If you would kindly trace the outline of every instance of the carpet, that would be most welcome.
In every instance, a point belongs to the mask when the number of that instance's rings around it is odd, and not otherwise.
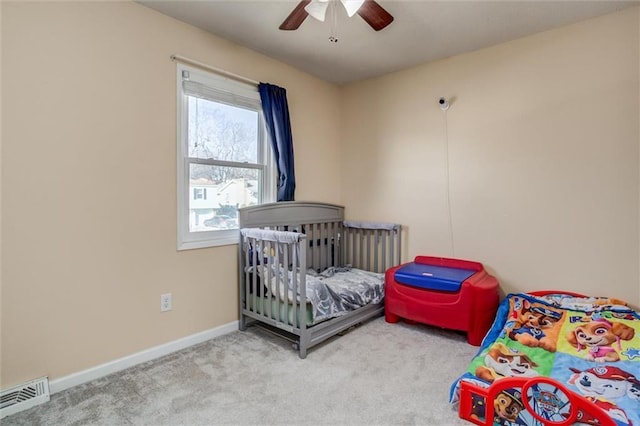
[[[290,343],[257,327],[251,327],[245,332],[234,332],[169,355],[53,395],[50,402],[3,419],[2,425],[305,425],[466,425],[448,403],[449,386],[464,370],[478,349],[467,344],[464,335],[422,325],[388,324],[381,318],[376,318],[326,342],[310,350],[306,359],[300,360]]]

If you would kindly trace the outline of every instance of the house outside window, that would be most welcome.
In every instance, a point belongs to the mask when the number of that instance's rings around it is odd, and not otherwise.
[[[235,81],[183,64],[178,65],[178,250],[233,244],[238,243],[238,208],[275,201],[275,168],[270,148],[267,141],[260,99],[257,87]]]

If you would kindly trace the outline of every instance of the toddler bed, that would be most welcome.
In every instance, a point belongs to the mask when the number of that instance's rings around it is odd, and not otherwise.
[[[640,425],[640,314],[616,299],[589,297],[573,293],[549,292],[535,292],[526,294],[510,294],[501,303],[494,323],[485,338],[479,351],[464,374],[451,387],[450,402],[459,404],[459,416],[478,425]]]
[[[329,204],[308,202],[280,202],[248,207],[239,209],[240,242],[239,247],[239,289],[240,313],[239,328],[244,331],[249,324],[260,325],[295,343],[301,358],[305,358],[309,348],[361,322],[384,313],[384,270],[400,263],[401,227],[397,224],[344,221],[344,207]]]

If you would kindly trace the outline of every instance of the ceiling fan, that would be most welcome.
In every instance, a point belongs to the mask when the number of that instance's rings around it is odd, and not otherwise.
[[[349,17],[352,17],[356,13],[360,16],[376,31],[380,31],[391,23],[395,19],[391,15],[374,0],[340,0],[346,10]],[[324,21],[327,9],[332,0],[302,0],[282,23],[279,28],[281,30],[297,30],[309,14],[320,21]]]

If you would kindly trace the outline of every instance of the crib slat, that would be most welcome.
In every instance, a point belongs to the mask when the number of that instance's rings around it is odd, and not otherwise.
[[[392,265],[395,265],[395,252],[396,248],[394,246],[394,239],[392,238],[390,238],[390,261]],[[393,232],[392,230],[391,232]]]
[[[331,258],[332,260],[331,251],[333,235],[333,223],[328,223],[326,224],[327,228],[326,247],[326,264],[323,266],[326,268],[332,266]]]
[[[265,311],[268,318],[271,318],[272,308],[271,304],[272,288],[271,282],[278,282],[279,278],[279,265],[277,261],[276,263],[275,276],[271,276],[267,283],[266,290],[267,293],[264,299],[267,305],[266,310],[263,305],[263,311]],[[271,264],[273,260],[271,256],[273,245],[278,243],[276,243],[268,240],[267,244],[266,251],[263,255],[267,260],[267,265],[269,274],[272,274]]]
[[[299,256],[296,270],[300,270],[300,286],[299,297],[296,297],[300,304],[300,316],[297,323],[300,330],[300,354],[306,354],[306,346],[307,342],[306,331],[307,311],[306,294],[306,272],[307,268],[306,261],[306,256]],[[308,248],[308,241],[302,236],[297,246],[294,246],[294,254],[300,249],[303,253]]]
[[[281,322],[288,323],[289,314],[288,291],[288,287],[285,281],[284,288],[284,293],[283,297],[282,302],[284,306],[284,318]],[[284,264],[284,272],[288,274],[289,260],[289,252],[290,246],[286,246],[283,255],[284,261],[283,266]],[[278,305],[278,313],[280,312],[280,308]],[[278,291],[278,295],[281,293]]]
[[[309,224],[304,224],[306,225],[302,225],[300,232],[303,232],[302,229],[304,229],[304,231],[307,235],[311,236],[312,230],[312,226]],[[312,260],[311,255],[312,257],[313,251],[308,249],[305,253],[305,257],[308,264],[313,264]]]
[[[298,311],[297,306],[299,299],[297,296],[298,294],[298,282],[296,270],[297,263],[298,261],[297,250],[294,249],[292,253],[292,274],[291,283],[293,295],[292,294],[293,299],[292,304],[292,313],[293,323],[294,327],[298,325],[296,320]]]
[[[276,312],[274,316],[272,311],[272,318],[276,319],[276,321],[280,321],[280,290],[280,278],[283,272],[287,272],[285,267],[285,271],[281,271],[284,267],[282,263],[281,254],[281,245],[276,243],[275,252],[275,260],[276,270],[275,274],[278,279],[276,287],[272,291],[270,300],[269,304],[272,305],[271,300],[273,298],[275,306],[274,308]],[[272,293],[275,289],[275,295]]]
[[[312,268],[315,262],[315,252],[311,246],[308,246],[306,252],[305,256],[307,264]],[[307,225],[305,234],[309,236],[309,241],[304,243],[308,245],[310,240],[313,241],[314,236],[314,225],[310,223]],[[301,256],[301,252],[297,255]]]
[[[352,254],[350,258],[351,263],[353,267],[357,267],[358,265],[358,256],[359,248],[358,250],[359,242],[359,234],[357,229],[353,228],[351,229],[352,235]]]
[[[320,253],[317,249],[317,240],[319,237],[320,232],[319,231],[319,223],[313,224],[312,241],[310,248],[312,252],[312,260],[313,258],[312,268],[317,271],[320,267],[319,262],[320,261],[319,257]]]
[[[402,232],[401,228],[398,227],[394,232],[397,233],[397,242],[398,246],[397,259],[398,263],[402,262],[401,254],[402,248],[402,241],[401,236],[402,238]]]
[[[347,263],[347,259],[350,252],[350,228],[343,228],[344,240],[343,256],[341,260],[341,265],[346,265]]]
[[[257,278],[260,266],[258,263],[257,248],[257,244],[255,239],[251,239],[252,243],[253,251],[253,262],[252,285],[252,289],[253,289],[251,297],[252,298],[252,302],[250,310],[253,312],[257,312],[257,298],[256,294],[258,290],[257,289]]]
[[[371,244],[370,240],[371,232],[370,230],[365,230],[364,232],[366,236],[366,253],[367,253],[366,257],[367,261],[367,266],[366,268],[369,272],[371,269]]]
[[[264,315],[264,306],[262,306],[262,287],[264,286],[264,282],[269,282],[269,271],[265,269],[264,264],[264,260],[262,257],[262,250],[264,250],[264,241],[260,240],[256,240],[258,244],[258,264],[260,268],[263,273],[262,281],[260,283],[257,287],[252,290],[256,295],[260,304],[260,309],[256,308],[258,311],[262,311],[262,315]]]
[[[382,247],[381,245],[382,251],[382,266],[384,271],[386,271],[387,267],[387,254],[386,252],[387,242],[386,240],[387,232],[383,232],[382,235]]]
[[[251,270],[250,266],[256,264],[251,262],[247,265],[246,259],[252,259],[253,253],[250,253],[250,244],[248,239],[245,239],[244,244],[244,256],[245,262],[244,269],[243,274],[244,272],[244,305],[242,308],[246,310],[250,310],[249,306],[249,289],[250,285],[249,284],[251,279],[251,275],[249,271]]]
[[[326,234],[326,224],[323,223],[318,225],[319,233],[318,237],[315,241],[314,247],[318,252],[319,264],[316,270],[319,271],[323,270],[325,266],[324,238]]]
[[[271,280],[270,272],[267,266],[264,262],[264,255],[265,243],[263,240],[259,240],[259,250],[258,252],[259,260],[262,270],[262,277],[268,286]],[[265,316],[265,312],[263,300],[264,296],[264,291],[265,282],[262,282],[261,282],[257,289],[255,289],[258,297],[258,301],[260,308],[257,308],[258,312],[263,316]]]
[[[379,271],[378,266],[378,259],[379,255],[378,251],[379,247],[379,237],[380,231],[376,229],[374,232],[374,251],[375,255],[374,262],[374,271],[377,272]]]
[[[340,249],[342,243],[341,238],[343,234],[343,231],[340,223],[335,221],[334,225],[336,230],[335,233],[335,239],[333,249],[333,262],[334,266],[343,266],[338,263],[339,261],[338,257]]]
[[[363,258],[364,254],[364,236],[362,230],[359,230],[359,249],[360,247],[359,253],[359,257],[358,268],[362,268],[364,263]]]

